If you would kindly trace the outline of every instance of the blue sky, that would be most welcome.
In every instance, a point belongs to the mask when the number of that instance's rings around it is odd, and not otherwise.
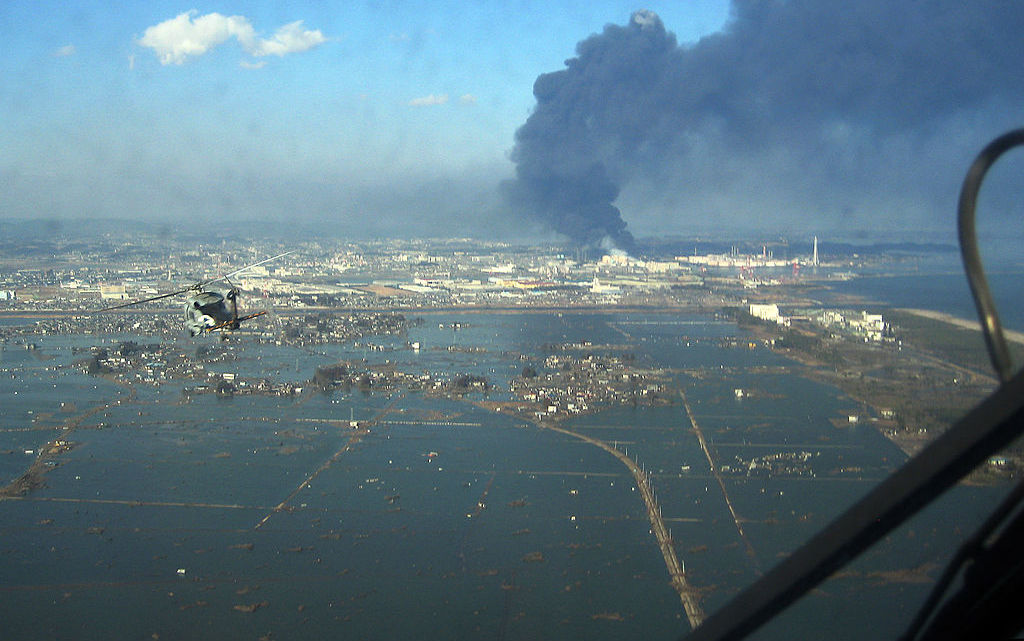
[[[831,0],[817,2],[697,0],[636,5],[614,0],[569,2],[168,3],[14,2],[0,6],[0,218],[134,218],[187,225],[196,220],[309,222],[349,235],[548,235],[557,228],[585,243],[604,233],[641,236],[755,228],[777,235],[896,230],[912,237],[921,230],[951,231],[950,217],[964,169],[989,138],[1017,125],[1024,96],[1024,3],[948,0],[925,3]],[[1023,212],[1010,179],[983,194],[1005,222]],[[532,95],[536,78],[551,72],[544,105]],[[551,194],[572,208],[593,205],[595,213],[552,210]],[[573,234],[576,223],[590,217],[604,221],[585,233]],[[577,199],[574,190],[592,188],[595,193]]]
[[[334,182],[338,187],[337,208],[343,210],[368,200],[363,191],[412,189],[441,181],[495,182],[513,171],[507,157],[514,134],[533,108],[532,84],[538,74],[560,68],[577,42],[612,22],[624,23],[635,8],[630,3],[581,1],[570,3],[530,2],[400,2],[326,3],[133,3],[114,9],[107,3],[7,2],[0,9],[0,47],[4,59],[0,93],[0,165],[9,189],[1,216],[99,216],[157,218],[164,216],[224,214],[242,219],[248,215],[229,205],[208,208],[195,200],[229,198],[258,217],[256,198],[230,193],[255,180]],[[202,54],[161,61],[161,50],[148,45],[147,30],[179,17],[194,25],[211,14],[244,19],[257,39],[271,40],[280,28],[301,20],[300,32],[315,32],[309,48],[280,55],[256,55],[236,35],[212,42]],[[727,3],[718,0],[670,3],[658,8],[683,40],[694,40],[719,28],[729,15]],[[181,31],[165,34],[165,45],[175,39],[198,37]],[[280,202],[268,206],[270,216],[283,216]],[[417,199],[410,194],[393,205],[400,208]],[[217,177],[225,177],[224,193],[217,195]]]

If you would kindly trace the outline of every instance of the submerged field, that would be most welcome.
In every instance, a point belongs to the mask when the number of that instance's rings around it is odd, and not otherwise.
[[[233,358],[218,369],[298,384],[309,381],[317,367],[354,359],[437,377],[471,374],[487,377],[492,389],[457,400],[403,389],[301,393],[295,397],[183,395],[181,382],[126,387],[84,373],[74,349],[128,337],[40,336],[32,351],[13,341],[1,346],[0,472],[6,484],[25,472],[48,442],[70,442],[43,474],[45,486],[0,503],[0,619],[9,638],[306,638],[341,634],[357,638],[675,638],[689,629],[631,473],[614,455],[579,439],[473,405],[480,400],[510,402],[509,383],[529,363],[541,370],[554,344],[584,353],[610,349],[631,354],[632,368],[667,372],[674,401],[665,405],[623,404],[559,421],[558,425],[627,452],[647,473],[689,583],[699,590],[703,610],[710,613],[901,463],[904,455],[868,422],[836,427],[856,403],[828,386],[801,378],[784,358],[746,340],[733,323],[657,314],[435,314],[405,335],[307,350],[234,341]],[[852,639],[869,607],[873,631],[899,632],[962,531],[946,512],[981,514],[998,494],[990,488],[959,488],[948,500],[898,532],[792,611],[787,624],[764,631],[766,638],[837,638],[833,622],[845,620]],[[694,433],[693,421],[703,430],[707,453]]]

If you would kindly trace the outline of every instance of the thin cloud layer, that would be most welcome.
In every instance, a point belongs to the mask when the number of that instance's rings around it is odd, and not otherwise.
[[[306,51],[327,41],[321,31],[304,29],[301,21],[292,22],[279,28],[270,39],[260,38],[249,20],[243,16],[225,16],[216,12],[198,16],[194,10],[147,28],[142,37],[138,39],[138,44],[153,50],[163,65],[180,65],[190,58],[201,56],[232,38],[236,39],[246,52],[255,57],[272,55],[279,56]]]
[[[414,106],[419,107],[426,106],[443,105],[447,103],[449,99],[448,94],[431,94],[427,96],[415,98],[409,101],[409,106]]]

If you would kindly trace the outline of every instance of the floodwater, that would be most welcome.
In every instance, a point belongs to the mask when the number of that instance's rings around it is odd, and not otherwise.
[[[83,373],[73,349],[127,337],[39,336],[34,350],[12,341],[0,346],[0,478],[6,483],[24,473],[44,444],[62,436],[76,444],[46,476],[46,487],[0,505],[0,637],[15,639],[206,638],[227,639],[289,638],[563,639],[676,638],[690,630],[630,472],[612,455],[583,441],[460,401],[434,399],[414,391],[305,393],[296,398],[183,396],[181,382],[130,390]],[[551,343],[591,344],[607,354],[632,353],[637,367],[670,369],[674,403],[666,406],[620,406],[570,420],[563,425],[626,451],[648,471],[679,556],[708,613],[719,607],[900,464],[904,455],[869,424],[873,412],[829,387],[800,378],[764,346],[746,344],[736,325],[706,318],[648,314],[430,314],[406,335],[303,350],[236,340],[236,359],[208,369],[296,382],[308,380],[316,367],[347,358],[390,363],[405,371],[438,375],[483,374],[494,384],[489,400],[508,400],[508,382],[528,363],[541,369]],[[960,488],[942,504],[922,515],[760,634],[764,638],[861,638],[869,619],[872,635],[891,636],[903,629],[928,588],[953,546],[971,530],[952,515],[977,522],[1000,493],[991,488]],[[799,473],[745,473],[753,458],[808,453]],[[681,401],[685,394],[718,471],[729,466],[719,485]],[[376,423],[356,439],[349,418]],[[839,428],[833,420],[855,411],[865,419]]]

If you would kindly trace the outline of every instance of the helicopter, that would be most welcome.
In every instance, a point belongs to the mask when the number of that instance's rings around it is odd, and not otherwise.
[[[246,266],[217,278],[197,282],[185,288],[144,299],[101,309],[100,313],[124,308],[188,293],[184,308],[184,325],[191,337],[215,331],[235,330],[239,328],[242,322],[265,315],[266,310],[239,316],[238,301],[240,290],[231,283],[230,278],[246,270],[275,260],[295,252],[292,250]],[[228,285],[227,290],[208,287],[213,283],[224,280]]]

